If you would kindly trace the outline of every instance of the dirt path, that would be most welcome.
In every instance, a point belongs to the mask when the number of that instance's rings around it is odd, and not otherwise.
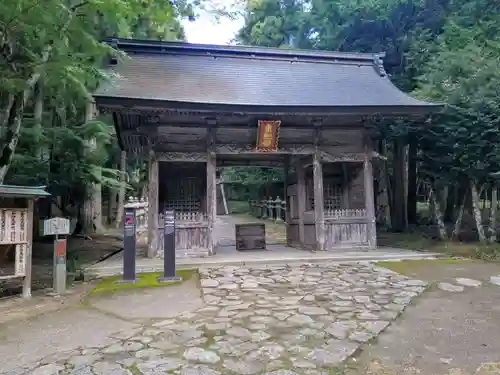
[[[475,374],[480,375],[496,375],[500,374],[500,297],[500,286],[490,284],[490,276],[500,275],[500,265],[469,261],[453,263],[439,262],[416,262],[411,266],[409,261],[403,266],[397,267],[411,277],[433,282],[431,288],[406,309],[402,317],[382,334],[375,343],[366,346],[356,362],[351,362],[347,375],[359,375],[363,374],[382,375],[409,374],[432,375],[450,374],[457,375]],[[456,278],[469,278],[481,282],[480,287],[464,286],[462,291],[453,292],[440,289],[439,282],[446,282],[459,287]],[[448,285],[440,286],[449,289]],[[486,365],[497,362],[492,366]]]

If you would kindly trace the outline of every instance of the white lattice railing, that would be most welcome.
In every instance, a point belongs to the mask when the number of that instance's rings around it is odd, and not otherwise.
[[[207,221],[208,217],[206,213],[198,211],[190,212],[175,211],[175,218],[176,222],[194,222]],[[159,216],[159,222],[160,226],[163,226],[163,223],[164,213],[160,213]]]
[[[149,205],[147,200],[144,198],[140,198],[130,197],[128,201],[125,206],[125,208],[135,208],[136,212],[136,231],[139,232],[148,231],[148,209]]]
[[[366,209],[335,209],[333,210],[325,210],[324,212],[325,218],[331,219],[335,219],[352,218],[366,217],[367,213],[366,214]]]

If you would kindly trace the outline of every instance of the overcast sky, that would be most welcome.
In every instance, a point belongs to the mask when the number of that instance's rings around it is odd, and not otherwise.
[[[243,19],[240,17],[234,20],[227,18],[221,18],[218,22],[216,19],[209,11],[201,11],[196,20],[192,22],[185,20],[182,23],[184,27],[188,42],[192,43],[209,44],[218,44],[220,45],[229,44],[234,37],[236,33],[243,25]],[[218,0],[224,7],[233,7],[233,0]]]

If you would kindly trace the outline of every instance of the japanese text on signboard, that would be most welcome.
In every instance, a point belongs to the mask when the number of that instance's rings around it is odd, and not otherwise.
[[[256,149],[259,151],[277,151],[278,145],[280,125],[281,125],[281,121],[277,120],[275,121],[259,120],[258,125],[258,132]]]

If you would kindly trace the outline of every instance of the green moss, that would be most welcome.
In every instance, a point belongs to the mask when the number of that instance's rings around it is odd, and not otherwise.
[[[121,284],[116,281],[121,280],[122,276],[115,276],[103,278],[90,293],[91,295],[96,294],[118,292],[116,291],[126,290],[146,288],[163,287],[174,285],[177,285],[192,278],[193,276],[197,277],[198,273],[196,269],[188,269],[184,270],[178,270],[177,275],[182,278],[182,281],[170,282],[159,282],[157,279],[163,275],[161,272],[147,273],[141,273],[137,275],[138,283]]]
[[[385,261],[377,262],[376,265],[382,267],[389,269],[393,271],[401,274],[406,275],[410,274],[414,269],[420,267],[435,264],[441,264],[445,263],[449,264],[458,263],[469,262],[472,260],[466,259],[458,259],[449,258],[445,259],[427,259],[413,260],[391,261]]]
[[[132,365],[127,367],[130,372],[135,375],[142,375],[142,373],[139,369],[136,364],[134,364]]]

